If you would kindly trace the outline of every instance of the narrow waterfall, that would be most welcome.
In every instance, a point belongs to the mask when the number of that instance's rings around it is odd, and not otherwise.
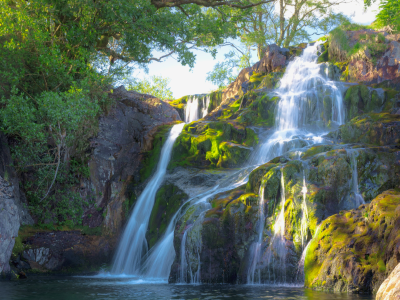
[[[189,123],[195,121],[199,119],[199,110],[198,112],[199,106],[199,100],[197,97],[193,97],[189,98],[188,96],[187,102],[184,113],[185,117],[185,123]]]
[[[350,157],[352,169],[352,192],[354,196],[354,199],[356,207],[361,206],[359,205],[365,204],[364,198],[362,196],[359,191],[358,181],[357,160],[358,154],[357,150],[349,150],[348,148],[347,152],[349,157]]]
[[[301,257],[298,263],[296,278],[296,282],[300,283],[304,283],[304,278],[305,274],[304,269],[305,260],[309,246],[311,241],[309,241],[303,250]]]
[[[208,109],[210,102],[210,96],[201,97],[195,96],[191,96],[193,97],[188,97],[184,112],[185,120],[186,123],[189,123],[205,117],[208,113]]]
[[[302,215],[300,232],[301,238],[302,248],[304,251],[305,244],[307,239],[308,223],[308,210],[306,202],[307,188],[305,178],[305,173],[303,168],[303,185],[302,190],[303,198],[301,206]]]
[[[162,149],[160,159],[155,173],[138,199],[121,239],[117,250],[112,269],[112,274],[128,274],[139,275],[140,271],[142,258],[147,252],[147,242],[145,236],[147,229],[149,220],[154,203],[156,193],[164,178],[170,158],[173,145],[183,128],[184,122],[173,126],[170,132],[169,136]]]
[[[256,283],[256,275],[258,276],[258,284],[261,284],[261,273],[259,268],[257,273],[256,273],[257,265],[261,259],[261,255],[263,238],[263,234],[265,223],[264,200],[264,187],[262,183],[261,183],[259,191],[259,203],[258,238],[257,242],[252,245],[252,249],[251,253],[252,253],[250,266],[247,277],[247,283],[252,284]]]
[[[208,110],[210,103],[210,97],[209,95],[205,97],[203,97],[202,102],[203,100],[202,114],[202,118],[203,118],[208,114]]]

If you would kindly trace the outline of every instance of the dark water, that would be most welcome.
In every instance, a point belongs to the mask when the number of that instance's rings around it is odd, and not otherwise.
[[[121,278],[117,279],[109,278],[57,277],[32,277],[25,280],[13,281],[0,281],[0,299],[9,300],[19,300],[23,299],[36,300],[79,300],[94,299],[98,300],[113,299],[188,299],[260,299],[323,300],[356,299],[365,299],[372,300],[374,296],[366,295],[328,294],[330,293],[317,292],[297,287],[278,287],[235,285],[171,285],[159,282],[155,283],[144,282],[130,278]]]

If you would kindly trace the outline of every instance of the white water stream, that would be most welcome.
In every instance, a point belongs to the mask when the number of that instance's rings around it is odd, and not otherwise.
[[[127,225],[121,238],[116,254],[112,270],[112,274],[123,274],[140,275],[141,262],[142,258],[147,252],[147,242],[145,236],[149,220],[154,203],[156,193],[164,178],[168,164],[170,160],[171,152],[175,141],[181,132],[185,124],[181,123],[173,126],[167,140],[163,146],[160,159],[155,173],[138,199]]]

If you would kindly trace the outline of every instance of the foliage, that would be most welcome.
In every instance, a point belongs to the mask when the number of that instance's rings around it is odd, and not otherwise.
[[[311,1],[301,0],[281,0],[277,6],[275,3],[268,3],[251,8],[250,12],[242,18],[238,19],[237,23],[240,33],[241,40],[247,45],[256,46],[257,50],[258,58],[261,59],[265,48],[268,44],[274,43],[280,46],[287,47],[305,41],[310,40],[313,34],[327,33],[331,29],[340,24],[347,18],[344,15],[333,12],[332,8],[346,2],[345,0],[315,0]]]
[[[331,31],[329,35],[329,41],[330,41],[328,50],[329,56],[331,60],[344,62],[354,58],[366,60],[376,64],[376,58],[385,52],[387,48],[387,44],[385,44],[385,38],[383,34],[376,34],[368,32],[361,34],[358,41],[352,46],[350,46],[346,32],[347,31],[355,31],[369,28],[369,26],[354,24],[347,22]]]
[[[110,88],[110,84],[120,80],[130,73],[135,64],[143,67],[150,62],[163,60],[152,55],[155,50],[173,55],[184,65],[193,66],[195,56],[191,49],[202,48],[207,51],[207,47],[219,45],[226,38],[235,36],[236,30],[229,24],[223,22],[212,8],[203,8],[188,1],[182,8],[178,0],[166,7],[156,1],[138,0],[101,1],[83,0],[35,0],[31,1],[15,0],[0,0],[0,95],[1,103],[0,118],[1,130],[8,134],[13,144],[12,152],[17,170],[23,174],[22,181],[32,213],[39,222],[62,224],[80,224],[85,206],[91,205],[88,199],[82,199],[74,189],[81,179],[88,176],[86,153],[88,149],[88,138],[96,133],[98,115],[109,107],[110,103],[104,91]],[[210,7],[222,4],[209,1],[205,6]],[[157,79],[156,85],[165,85],[166,81]],[[238,5],[227,1],[225,5]],[[244,1],[245,6],[254,4]]]
[[[170,79],[159,76],[154,75],[149,78],[145,78],[141,80],[136,79],[128,86],[128,90],[133,90],[140,93],[152,95],[160,99],[173,99],[173,94],[168,85],[169,85]]]
[[[207,73],[206,80],[211,82],[215,85],[217,85],[220,90],[226,87],[231,82],[233,82],[238,75],[240,70],[252,65],[251,59],[250,48],[245,52],[240,52],[240,54],[236,51],[231,51],[224,55],[226,59],[222,62],[218,62],[214,67],[213,70]]]
[[[397,0],[382,0],[379,6],[380,10],[376,17],[376,26],[380,27],[381,28],[388,26],[389,26],[391,30],[398,32],[400,32],[400,2]]]

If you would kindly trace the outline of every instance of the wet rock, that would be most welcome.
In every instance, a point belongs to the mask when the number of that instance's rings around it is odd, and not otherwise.
[[[11,271],[10,267],[9,262],[15,242],[15,238],[18,236],[18,232],[20,225],[20,213],[17,206],[14,201],[14,187],[7,182],[0,176],[0,274],[4,273],[8,273]]]
[[[27,246],[22,255],[23,258],[26,262],[21,261],[16,267],[21,270],[21,263],[25,266],[25,272],[44,272],[69,273],[73,274],[93,272],[99,270],[102,265],[111,263],[112,256],[117,240],[115,237],[107,236],[93,236],[85,235],[79,231],[56,231],[52,232],[38,232],[26,240]],[[29,267],[25,265],[28,263]]]
[[[396,300],[400,298],[400,263],[391,273],[387,279],[383,282],[378,291],[375,299],[378,300]]]

